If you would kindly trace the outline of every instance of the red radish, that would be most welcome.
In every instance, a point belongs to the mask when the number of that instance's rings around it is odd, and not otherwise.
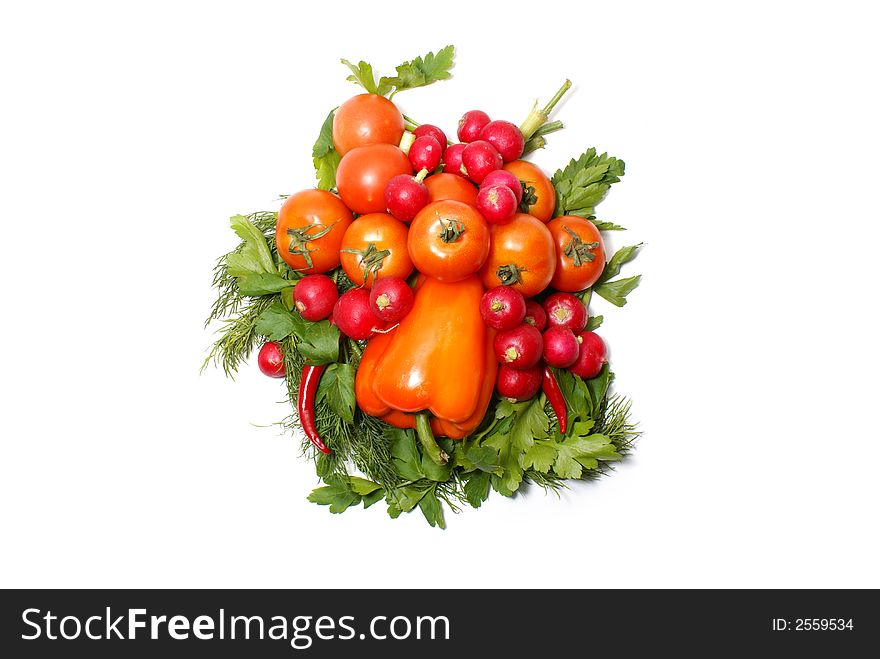
[[[484,183],[477,194],[476,206],[487,222],[498,224],[505,224],[511,221],[518,207],[515,195],[507,186],[501,185],[486,187]]]
[[[565,327],[556,327],[550,326],[543,334],[544,347],[543,354],[544,359],[548,365],[558,368],[566,368],[575,363],[579,355],[579,340],[570,329]]]
[[[408,156],[415,172],[425,169],[431,172],[439,166],[443,152],[443,149],[438,141],[433,137],[425,135],[415,139],[408,152]]]
[[[538,331],[543,332],[547,325],[547,316],[542,306],[533,300],[526,300],[526,314],[524,318],[524,322],[534,326]]]
[[[336,285],[328,276],[320,274],[306,276],[296,283],[293,296],[296,309],[305,320],[312,321],[317,321],[325,319],[330,315],[339,296]]]
[[[550,326],[566,327],[576,333],[580,332],[585,328],[588,318],[588,310],[581,300],[572,294],[559,292],[551,295],[544,300],[543,307],[547,315],[547,321]]]
[[[462,161],[461,170],[474,183],[480,184],[490,172],[501,169],[503,162],[499,153],[490,143],[483,140],[468,143],[462,151],[461,157]]]
[[[443,155],[443,171],[463,177],[466,175],[461,171],[462,159],[462,153],[466,145],[464,144],[453,144],[446,149]]]
[[[388,212],[397,219],[409,223],[429,201],[429,192],[423,181],[423,171],[415,177],[407,174],[396,175],[390,179],[384,190],[384,199]],[[425,169],[424,174],[428,174]]]
[[[363,288],[357,288],[348,291],[339,297],[333,310],[333,318],[335,323],[344,335],[356,340],[364,340],[370,337],[376,329],[382,329],[382,324],[377,316],[373,312],[370,305],[370,292]]]
[[[524,323],[512,329],[500,332],[494,338],[493,346],[495,355],[499,362],[513,368],[520,370],[528,369],[536,365],[540,361],[543,350],[543,340],[540,332],[531,325]]]
[[[580,343],[579,355],[575,363],[568,370],[584,379],[589,379],[597,376],[601,371],[603,366],[607,360],[607,349],[603,340],[596,333],[587,331],[579,334],[578,339]]]
[[[483,128],[491,121],[489,116],[485,112],[478,110],[473,110],[465,113],[459,121],[457,133],[458,139],[462,142],[472,142],[479,139],[479,135]]]
[[[446,135],[441,129],[433,125],[427,124],[422,124],[412,131],[416,138],[424,136],[430,136],[437,140],[441,147],[441,150],[445,150],[448,142]]]
[[[524,138],[519,128],[511,122],[500,120],[490,122],[483,127],[479,135],[479,139],[488,141],[497,149],[506,163],[519,159],[524,149]]]
[[[525,370],[517,370],[502,364],[499,367],[496,383],[496,389],[500,395],[514,402],[528,400],[534,397],[538,392],[542,383],[543,370],[539,365]]]
[[[486,325],[498,330],[508,330],[514,328],[522,322],[525,314],[526,306],[525,300],[520,292],[508,286],[498,286],[484,293],[480,302],[480,312]]]
[[[489,187],[497,185],[503,185],[511,189],[516,197],[517,205],[522,202],[523,190],[522,184],[518,178],[512,173],[502,169],[488,173],[481,183],[481,187]]]
[[[286,369],[285,368],[282,350],[279,344],[272,341],[267,341],[261,348],[258,354],[258,367],[263,374],[274,378],[281,378],[285,376]]]
[[[371,288],[370,295],[370,306],[374,314],[383,321],[394,323],[399,321],[408,314],[414,303],[414,295],[412,290],[403,278],[395,276],[391,276],[378,279]]]

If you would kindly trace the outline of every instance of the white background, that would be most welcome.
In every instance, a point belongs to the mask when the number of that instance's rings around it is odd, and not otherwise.
[[[878,175],[877,22],[869,3],[530,3],[442,3],[4,3],[0,16],[0,216],[3,226],[2,416],[0,466],[0,586],[501,587],[879,587],[877,329]],[[233,213],[277,208],[277,196],[313,185],[310,148],[328,110],[356,92],[338,60],[365,58],[381,70],[451,42],[459,48],[454,80],[398,96],[405,113],[452,131],[458,116],[475,106],[518,123],[538,95],[545,99],[569,76],[577,86],[555,115],[568,125],[536,159],[551,169],[592,145],[627,160],[627,175],[601,207],[601,216],[630,227],[622,240],[648,243],[627,272],[646,276],[624,310],[600,305],[620,391],[631,396],[645,435],[636,453],[609,478],[574,488],[559,499],[536,490],[508,501],[494,494],[482,510],[448,516],[448,531],[431,530],[417,512],[392,522],[381,505],[336,516],[304,499],[317,481],[294,440],[262,426],[286,416],[281,384],[246,367],[235,382],[199,367],[212,337],[201,325],[213,297],[209,282],[214,259],[236,243],[226,220]]]

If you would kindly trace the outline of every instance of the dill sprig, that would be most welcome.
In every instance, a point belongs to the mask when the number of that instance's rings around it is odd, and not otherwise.
[[[261,337],[256,333],[256,325],[258,317],[270,306],[280,299],[280,295],[268,295],[237,302],[238,316],[222,320],[222,325],[218,331],[219,337],[212,346],[202,366],[202,371],[211,363],[222,368],[226,376],[232,378],[242,363],[245,362],[259,342]]]

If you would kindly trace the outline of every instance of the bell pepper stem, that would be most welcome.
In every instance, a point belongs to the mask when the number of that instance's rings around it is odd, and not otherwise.
[[[447,453],[437,444],[430,426],[429,416],[427,412],[420,412],[415,415],[416,430],[416,434],[425,451],[432,460],[439,465],[444,465],[448,463],[449,457]]]

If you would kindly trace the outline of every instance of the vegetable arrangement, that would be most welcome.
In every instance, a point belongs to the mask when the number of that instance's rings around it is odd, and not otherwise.
[[[460,118],[454,144],[438,126],[418,123],[402,114],[392,99],[400,92],[450,78],[455,49],[451,46],[397,66],[395,76],[375,78],[371,64],[347,62],[349,79],[365,89],[329,113],[312,151],[318,186],[286,197],[278,212],[259,212],[230,218],[241,243],[216,263],[213,284],[219,294],[206,323],[223,322],[207,360],[232,375],[259,345],[258,368],[269,377],[284,378],[287,396],[296,409],[280,424],[290,430],[301,429],[322,484],[308,498],[337,514],[362,503],[366,508],[384,499],[392,518],[418,508],[432,526],[445,527],[443,501],[455,512],[465,503],[477,509],[493,490],[510,497],[529,482],[556,491],[568,480],[595,478],[628,452],[638,435],[627,400],[613,393],[605,343],[596,332],[603,318],[589,314],[593,293],[622,308],[641,277],[619,277],[621,267],[635,257],[641,245],[622,247],[607,260],[602,233],[624,228],[596,218],[595,207],[624,173],[624,162],[591,148],[549,177],[523,157],[546,145],[546,136],[564,127],[548,116],[571,85],[568,80],[544,108],[534,107],[520,126],[473,109]]]

